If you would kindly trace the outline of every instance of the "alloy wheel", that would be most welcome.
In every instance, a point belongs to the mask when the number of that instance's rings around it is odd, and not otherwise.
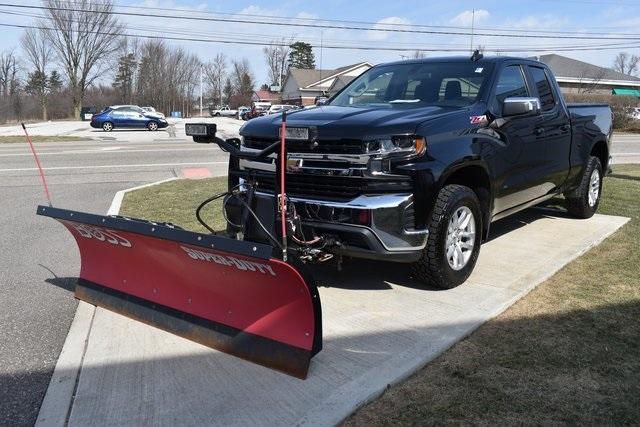
[[[590,207],[594,207],[599,197],[600,189],[600,180],[601,182],[599,170],[597,168],[592,171],[589,183],[588,196],[588,202]]]
[[[471,210],[465,206],[461,206],[454,212],[449,221],[447,232],[445,245],[446,249],[446,257],[450,267],[454,270],[460,270],[466,266],[473,252],[475,243],[475,219]]]

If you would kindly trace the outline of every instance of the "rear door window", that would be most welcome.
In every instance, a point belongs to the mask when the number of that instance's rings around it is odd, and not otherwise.
[[[541,105],[542,112],[551,110],[555,107],[556,101],[551,84],[543,68],[533,66],[529,66],[529,68],[533,82],[537,90]]]

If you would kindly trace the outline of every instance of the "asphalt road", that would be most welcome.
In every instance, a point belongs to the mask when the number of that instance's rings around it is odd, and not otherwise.
[[[630,163],[640,163],[640,134],[620,134],[616,133],[613,137],[612,144],[612,149],[613,163],[617,164]]]
[[[79,271],[79,256],[74,240],[64,228],[53,219],[35,216],[36,206],[45,200],[33,159],[26,144],[0,144],[0,231],[2,238],[0,245],[0,425],[33,425],[75,311],[76,303],[72,294],[73,278]],[[173,136],[166,132],[135,132],[113,132],[115,140],[103,141],[36,144],[45,170],[55,206],[102,214],[106,212],[115,193],[119,190],[145,183],[180,175],[185,168],[206,167],[216,174],[225,174],[227,155],[214,146],[193,144],[182,135]],[[232,123],[232,131],[238,128]],[[81,129],[76,122],[75,130]]]

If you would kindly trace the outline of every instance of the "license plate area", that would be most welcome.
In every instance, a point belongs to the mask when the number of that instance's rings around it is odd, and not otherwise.
[[[295,127],[286,127],[285,138],[288,140],[294,140],[305,141],[309,140],[309,128]],[[279,137],[282,137],[282,128],[280,128]]]

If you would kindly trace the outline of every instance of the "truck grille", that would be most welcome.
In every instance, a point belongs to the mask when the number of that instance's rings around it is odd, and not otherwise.
[[[286,191],[288,195],[311,199],[335,200],[339,201],[350,200],[360,195],[367,194],[367,195],[406,192],[412,192],[411,178],[401,179],[370,179],[359,177],[321,176],[294,174],[286,174]],[[258,191],[274,193],[276,189],[275,184],[275,175],[268,173],[257,173],[256,177],[258,184]],[[241,177],[246,178],[246,174],[240,174]]]
[[[364,152],[362,141],[354,139],[343,139],[339,140],[330,140],[318,141],[317,146],[312,147],[309,143],[297,141],[287,141],[287,147],[288,152],[295,153],[343,154],[363,154]],[[270,138],[262,138],[245,136],[243,140],[243,145],[247,148],[261,150],[276,142],[276,139]]]

